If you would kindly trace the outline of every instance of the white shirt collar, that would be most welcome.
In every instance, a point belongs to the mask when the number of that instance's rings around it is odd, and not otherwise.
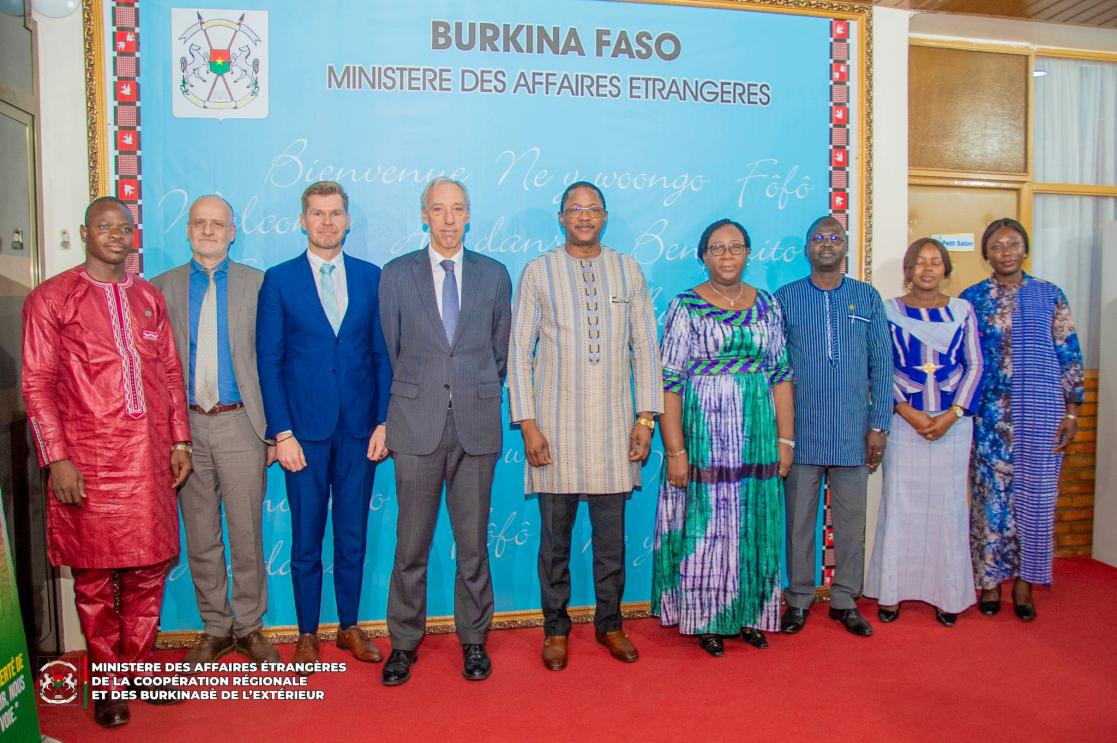
[[[328,261],[322,258],[308,248],[307,253],[308,260],[316,275],[320,270],[321,266],[327,263],[333,264],[336,269],[344,269],[344,264],[343,258],[345,253],[341,250],[334,258]]]
[[[427,252],[432,268],[441,268],[440,264],[443,260],[447,260],[444,256],[434,249],[433,246],[428,244]],[[455,272],[459,273],[463,263],[465,248],[461,247],[454,256],[449,259],[454,262],[454,266]]]

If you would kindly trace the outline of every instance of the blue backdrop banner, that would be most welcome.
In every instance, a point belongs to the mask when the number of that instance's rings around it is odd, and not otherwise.
[[[352,227],[344,250],[378,264],[426,245],[418,197],[428,179],[442,174],[462,180],[469,188],[473,213],[465,246],[504,261],[515,283],[527,261],[562,244],[557,199],[567,184],[584,178],[602,187],[611,214],[603,241],[642,264],[661,321],[671,297],[705,279],[694,248],[706,224],[729,216],[747,226],[754,245],[745,280],[770,290],[807,273],[802,234],[814,217],[833,211],[849,222],[852,246],[860,244],[856,23],[819,16],[681,5],[565,0],[548,2],[341,0],[313,3],[212,3],[205,9],[146,0],[106,8],[113,189],[142,213],[144,274],[153,276],[189,260],[185,218],[192,199],[215,191],[233,203],[238,228],[232,258],[265,269],[302,252],[307,244],[298,222],[300,193],[313,180],[338,180],[349,191]],[[506,425],[505,448],[497,468],[489,534],[497,612],[537,608],[538,506],[522,492],[524,459],[518,430]],[[384,619],[396,520],[393,468],[389,462],[376,471],[360,618]],[[289,565],[290,522],[279,466],[269,472],[263,536],[269,580],[268,626],[295,625]],[[627,513],[628,577],[625,601],[649,600],[652,530],[663,454],[657,442]],[[430,616],[452,614],[455,552],[446,512],[442,511],[430,560]],[[184,555],[168,582],[162,630],[187,630],[201,627]],[[589,523],[583,511],[575,527],[573,605],[593,604]],[[336,621],[331,580],[324,585],[322,622]],[[328,531],[323,561],[329,574],[333,549]]]

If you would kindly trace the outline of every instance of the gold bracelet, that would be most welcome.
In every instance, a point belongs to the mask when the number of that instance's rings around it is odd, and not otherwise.
[[[180,442],[172,445],[172,451],[183,451],[187,453],[192,455],[192,444],[189,442]]]
[[[686,454],[688,452],[684,449],[673,452],[666,452],[666,456],[670,458]]]
[[[654,420],[641,417],[638,417],[636,423],[642,425],[654,431],[656,425]]]

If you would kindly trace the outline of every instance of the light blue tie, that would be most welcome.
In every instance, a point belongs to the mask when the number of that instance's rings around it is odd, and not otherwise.
[[[319,269],[319,287],[322,306],[336,335],[341,325],[341,319],[336,291],[331,276],[336,267],[333,263],[323,263]]]
[[[448,343],[452,345],[460,311],[457,284],[454,271],[454,260],[442,260],[439,265],[445,270],[445,274],[442,290],[442,318]]]

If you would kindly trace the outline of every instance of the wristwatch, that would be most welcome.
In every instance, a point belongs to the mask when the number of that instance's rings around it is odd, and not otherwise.
[[[879,428],[871,428],[870,430],[879,434],[885,437],[889,437],[889,431]]]
[[[650,419],[641,417],[638,417],[636,423],[644,426],[653,431],[654,431],[656,423],[655,423],[654,419]]]
[[[959,405],[952,405],[951,408],[958,419],[964,418],[964,409]]]
[[[183,451],[189,455],[192,455],[192,444],[189,442],[180,442],[172,445],[172,451]]]

